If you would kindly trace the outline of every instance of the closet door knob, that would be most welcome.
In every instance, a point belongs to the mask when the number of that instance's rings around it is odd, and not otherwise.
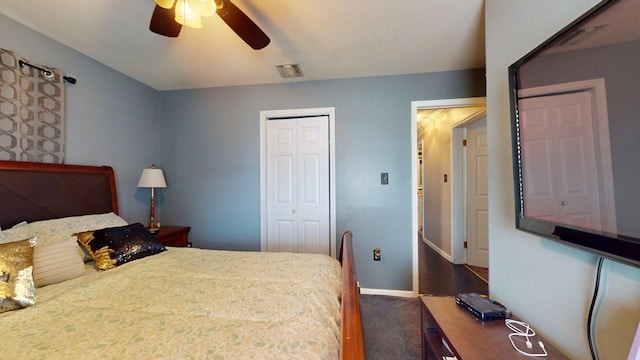
[[[296,213],[296,210],[294,209],[291,210],[292,213]]]

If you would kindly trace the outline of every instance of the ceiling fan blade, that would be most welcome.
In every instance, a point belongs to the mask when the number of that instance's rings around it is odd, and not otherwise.
[[[243,12],[230,1],[228,0],[216,0],[217,8],[216,12],[229,27],[253,49],[258,50],[267,46],[270,42],[269,37]]]
[[[182,25],[175,21],[175,3],[172,8],[166,9],[156,5],[153,12],[149,27],[150,31],[164,36],[171,37],[176,37],[179,35]]]

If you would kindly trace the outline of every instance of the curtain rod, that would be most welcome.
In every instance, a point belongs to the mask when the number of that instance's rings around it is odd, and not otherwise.
[[[25,66],[30,66],[28,67],[34,68],[42,72],[45,77],[50,78],[54,76],[53,72],[52,71],[32,64],[19,60],[19,64],[22,69]],[[78,81],[74,78],[69,76],[64,75],[63,79],[72,85],[76,83]]]

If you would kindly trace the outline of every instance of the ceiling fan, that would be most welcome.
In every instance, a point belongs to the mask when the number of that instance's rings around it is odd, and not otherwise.
[[[169,37],[178,37],[182,26],[197,28],[202,28],[201,17],[211,16],[216,12],[228,26],[253,49],[258,50],[267,46],[270,42],[269,37],[241,10],[229,0],[155,0],[156,4],[151,19],[149,28],[152,32]]]

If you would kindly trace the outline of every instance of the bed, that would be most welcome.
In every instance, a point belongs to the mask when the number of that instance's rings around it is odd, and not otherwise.
[[[365,359],[358,292],[351,241],[352,232],[344,231],[339,260],[322,255],[205,250],[193,248],[158,248],[155,242],[140,231],[141,224],[128,224],[119,216],[114,173],[112,167],[104,167],[0,161],[0,247],[11,249],[21,237],[32,246],[32,267],[23,264],[22,276],[29,270],[35,284],[35,304],[14,299],[0,299],[0,307],[6,305],[16,307],[0,313],[1,346],[0,358],[100,358],[289,359]],[[113,240],[122,234],[127,241],[125,255],[114,257],[112,242],[109,261],[104,262],[104,251],[90,248],[101,239]],[[66,256],[73,259],[73,272],[71,262],[54,252],[64,248]],[[3,271],[0,267],[0,286]]]

